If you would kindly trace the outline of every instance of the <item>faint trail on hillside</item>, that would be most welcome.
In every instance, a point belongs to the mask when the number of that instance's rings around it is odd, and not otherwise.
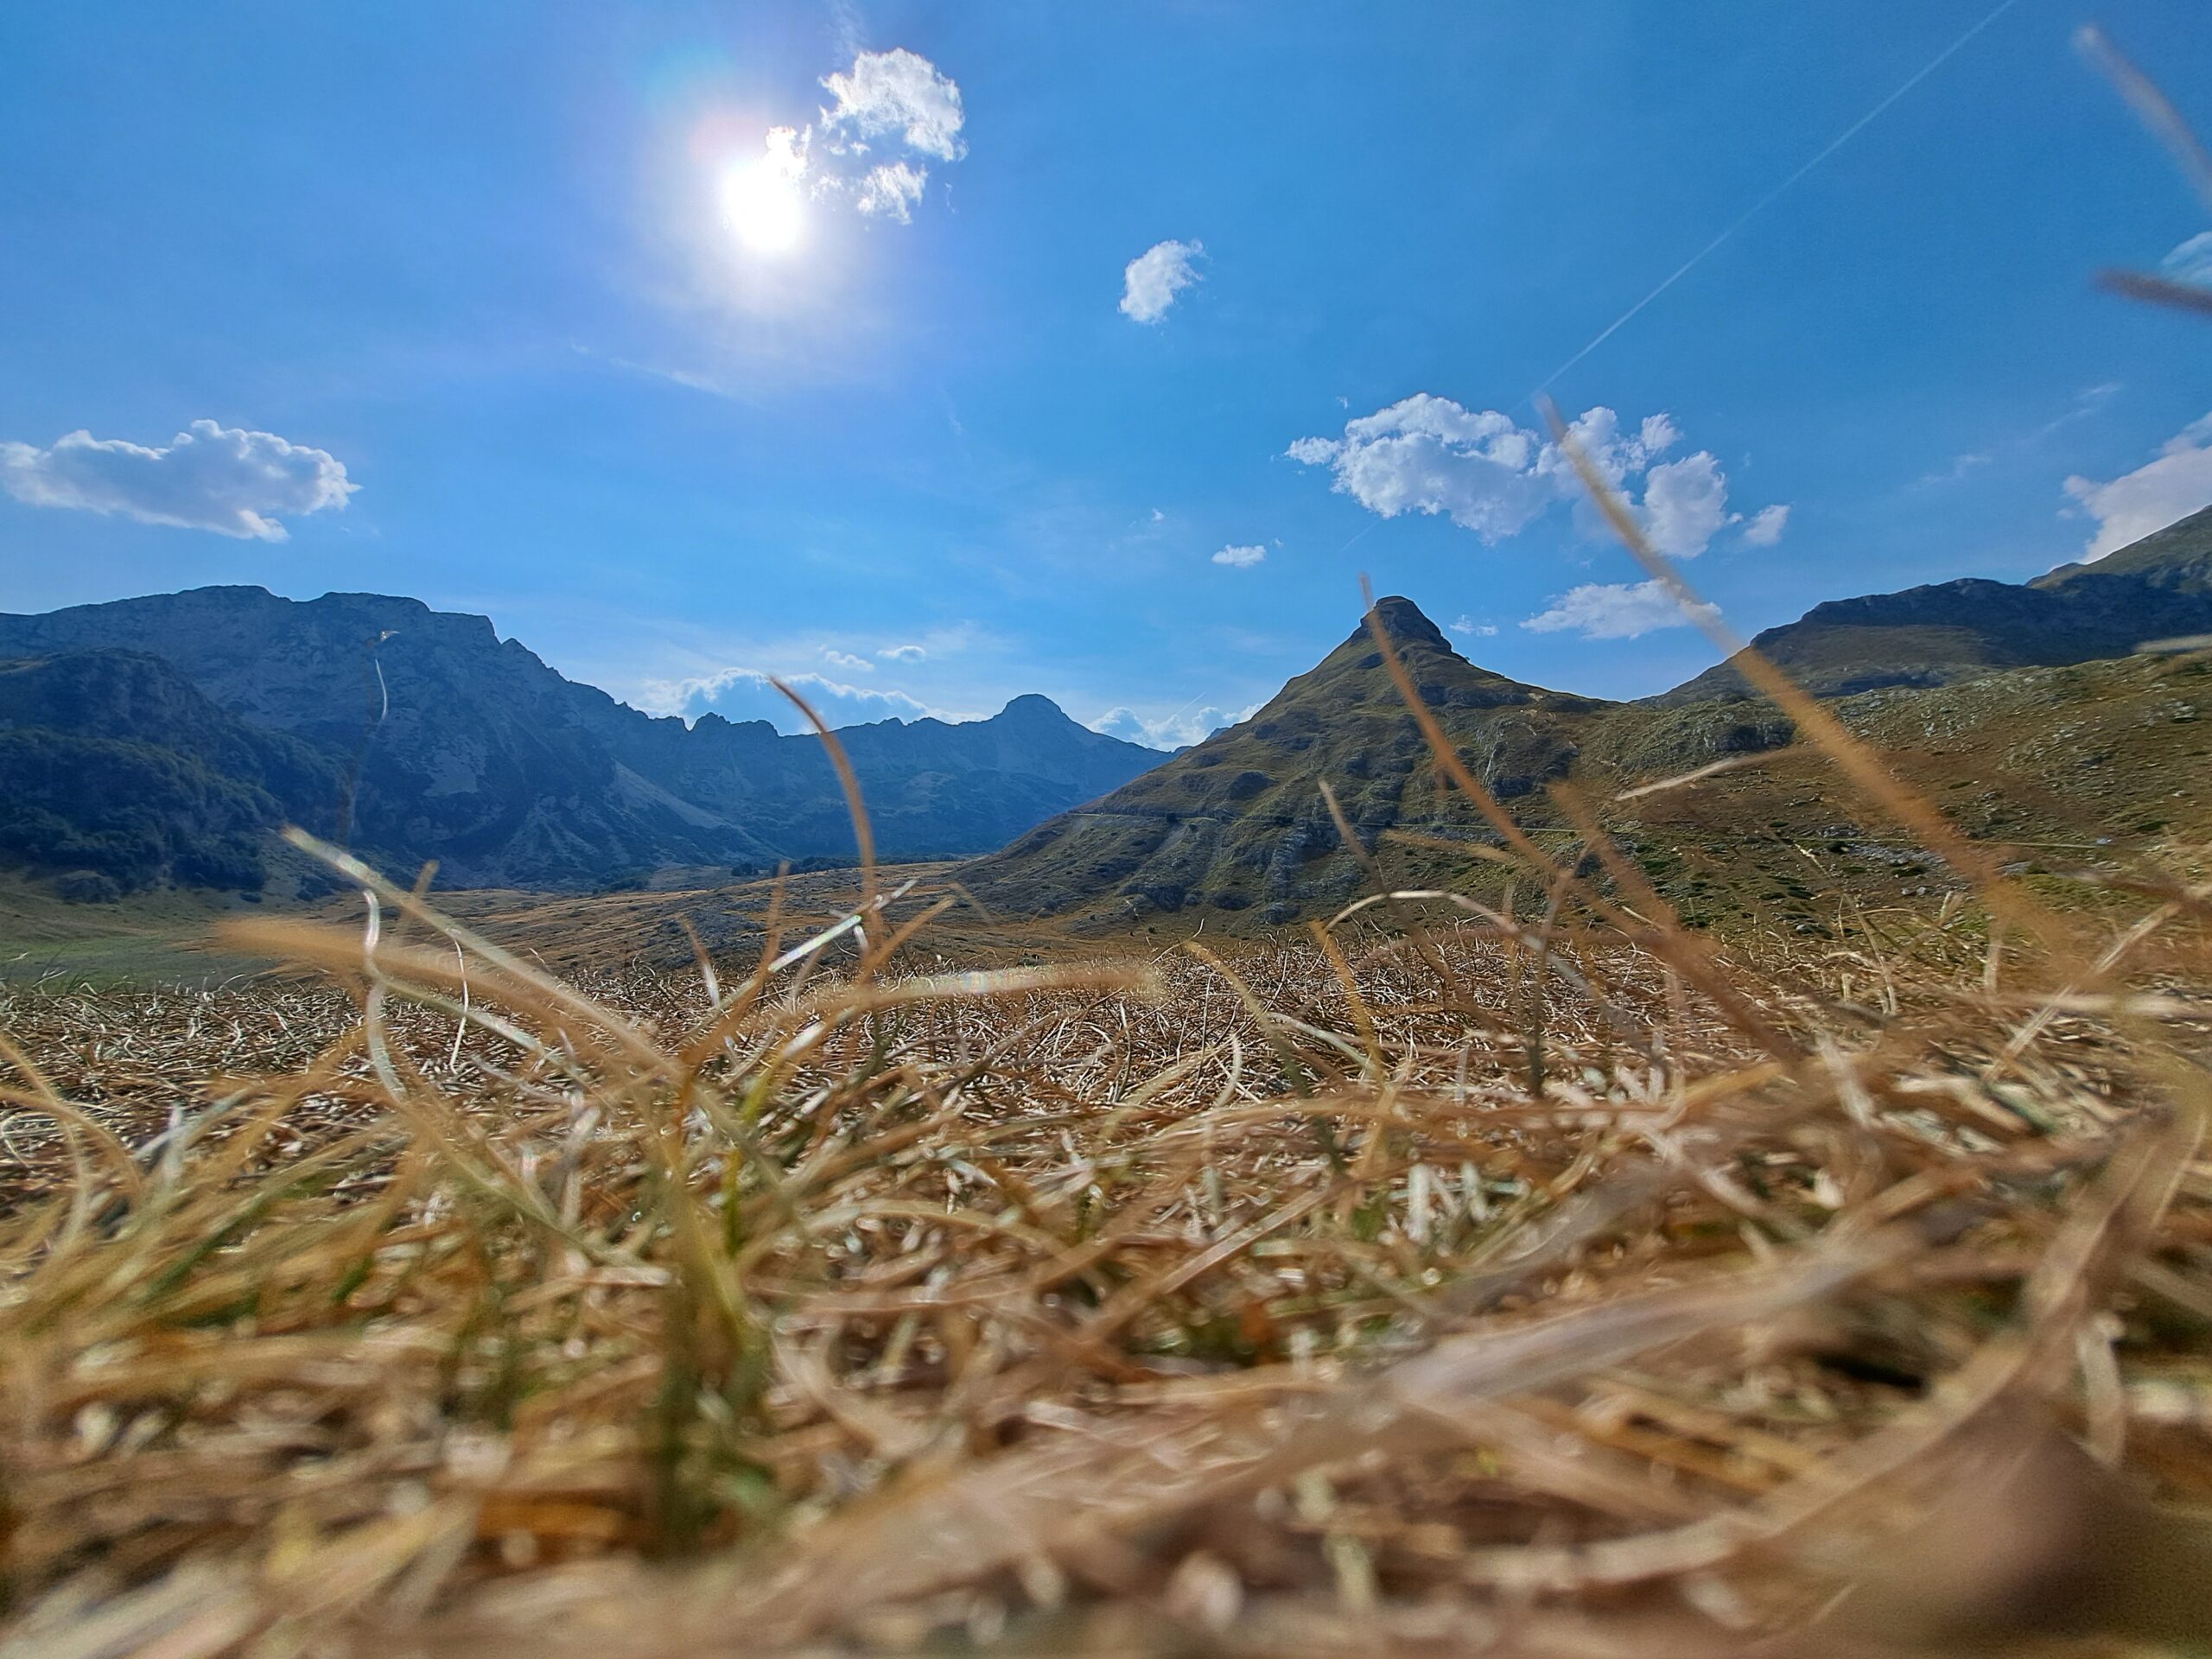
[[[1530,403],[1729,240],[1748,223],[1779,199],[2013,7],[2019,0],[2002,1],[1842,132],[1728,224],[1708,242],[1541,382],[1523,400]]]

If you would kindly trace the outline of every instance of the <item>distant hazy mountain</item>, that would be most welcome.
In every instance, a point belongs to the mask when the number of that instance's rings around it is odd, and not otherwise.
[[[1893,685],[1934,685],[2010,667],[2059,665],[2130,654],[2146,641],[2212,632],[2212,509],[2205,509],[2094,563],[2068,565],[2024,585],[1969,579],[1820,604],[1795,623],[1762,632],[1752,643],[1808,689],[1821,696],[1840,696]],[[1723,663],[1654,700],[1664,705],[1747,696],[1748,686],[1733,666]]]
[[[1392,826],[1442,827],[1466,834],[1465,808],[1446,804],[1445,785],[1364,625],[1313,670],[1294,678],[1250,719],[1215,734],[1106,797],[1039,825],[997,854],[969,866],[966,880],[987,902],[1021,915],[1109,909],[1122,913],[1202,906],[1280,919],[1353,893],[1361,880],[1319,795],[1325,779],[1364,842]],[[1613,704],[1521,683],[1467,663],[1411,601],[1389,596],[1375,607],[1416,683],[1467,765],[1502,801],[1537,796],[1544,784],[1567,774],[1583,731]]]
[[[203,772],[255,787],[295,820],[335,824],[351,778],[351,841],[396,869],[435,856],[448,885],[588,886],[659,866],[689,864],[764,868],[779,860],[849,855],[855,844],[835,775],[817,738],[780,736],[768,722],[652,718],[557,674],[516,640],[499,641],[486,618],[436,613],[416,600],[350,594],[296,603],[253,587],[211,588],[0,620],[0,659],[42,662],[30,679],[48,683],[73,652],[76,696],[0,715],[19,734],[38,729],[188,753],[181,724],[216,722],[232,744],[223,758],[194,760]],[[968,854],[995,847],[1052,813],[1117,786],[1163,757],[1087,729],[1033,696],[976,723],[891,721],[840,732],[863,787],[880,853],[890,857]],[[321,769],[269,782],[240,759],[239,735],[280,735]],[[150,657],[175,670],[161,696],[134,690]],[[113,711],[96,734],[67,715],[73,702]]]

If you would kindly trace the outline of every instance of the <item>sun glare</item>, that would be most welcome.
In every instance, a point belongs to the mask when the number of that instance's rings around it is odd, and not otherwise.
[[[724,219],[732,234],[746,247],[760,253],[784,253],[797,245],[804,229],[804,203],[798,183],[789,169],[773,155],[731,169],[723,181],[721,200]]]

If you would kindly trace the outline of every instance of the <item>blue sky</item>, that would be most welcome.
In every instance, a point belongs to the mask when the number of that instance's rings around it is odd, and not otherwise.
[[[960,5],[230,4],[3,10],[0,14],[0,607],[22,611],[212,582],[403,593],[490,616],[562,670],[653,709],[764,713],[759,673],[805,674],[836,716],[988,713],[1020,691],[1166,741],[1264,698],[1354,626],[1361,572],[1452,624],[1471,658],[1516,677],[1615,696],[1660,690],[1705,664],[1711,647],[1630,591],[1639,573],[1558,486],[1527,396],[1700,248],[1989,15],[1992,2],[1739,3]],[[2212,499],[2212,396],[2202,327],[2093,291],[2099,266],[2212,268],[2204,207],[2068,39],[2084,15],[2060,0],[2018,0],[1549,386],[1594,439],[1695,582],[1746,632],[1834,596],[1966,575],[2023,578]],[[2107,0],[2096,16],[2202,128],[2212,129],[2212,7]]]

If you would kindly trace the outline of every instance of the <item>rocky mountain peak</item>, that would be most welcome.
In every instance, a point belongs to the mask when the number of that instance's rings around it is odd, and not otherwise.
[[[1380,620],[1389,637],[1402,645],[1419,645],[1450,652],[1451,647],[1445,635],[1411,600],[1395,594],[1377,599],[1369,614]],[[1368,638],[1364,618],[1360,632],[1355,638]]]
[[[995,719],[1022,724],[1068,722],[1069,718],[1056,702],[1045,696],[1032,693],[1018,696],[1009,701]]]

